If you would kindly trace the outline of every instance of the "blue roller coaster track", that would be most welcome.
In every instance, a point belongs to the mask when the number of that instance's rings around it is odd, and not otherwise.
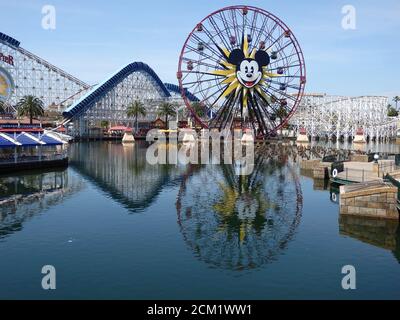
[[[66,118],[73,118],[80,115],[91,107],[118,84],[131,74],[135,72],[141,71],[145,72],[154,80],[161,91],[166,98],[171,96],[170,92],[154,71],[147,64],[140,62],[135,62],[130,64],[123,68],[112,76],[107,80],[99,84],[88,93],[63,112],[63,116]]]
[[[166,88],[171,92],[175,93],[180,95],[181,94],[181,90],[180,90],[179,86],[178,86],[174,84],[169,83],[165,83]],[[194,95],[186,89],[185,88],[185,93],[187,98],[192,102],[200,102],[200,100]]]

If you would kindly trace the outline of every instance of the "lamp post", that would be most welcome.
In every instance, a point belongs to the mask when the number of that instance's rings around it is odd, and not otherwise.
[[[377,165],[378,163],[379,158],[380,158],[378,154],[375,154],[374,156],[374,160]]]

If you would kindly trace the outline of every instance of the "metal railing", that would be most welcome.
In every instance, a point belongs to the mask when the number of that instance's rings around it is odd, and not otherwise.
[[[332,177],[335,170],[337,174],[337,176],[333,178],[356,182],[366,182],[376,180],[383,178],[388,174],[398,171],[400,171],[400,166],[395,164],[395,162],[385,163],[381,163],[374,168],[368,169],[345,168],[345,162],[334,162],[331,167],[331,171]]]
[[[400,205],[400,180],[399,182],[396,178],[392,177],[389,173],[385,175],[385,180],[390,182],[391,183],[396,187],[398,188],[398,194],[397,192],[398,198],[398,202]]]
[[[23,163],[44,162],[62,160],[67,159],[68,157],[67,153],[57,153],[57,154],[35,155],[26,155],[14,157],[15,156],[4,158],[0,158],[0,165],[20,164]]]
[[[393,162],[389,163],[382,163],[378,165],[378,176],[383,178],[386,175],[400,170],[400,166],[395,163],[396,162]]]

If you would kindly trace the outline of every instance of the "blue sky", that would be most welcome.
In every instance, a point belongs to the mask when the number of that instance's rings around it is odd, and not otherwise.
[[[0,0],[0,31],[14,37],[21,42],[21,46],[85,81],[92,84],[97,83],[126,64],[135,61],[143,61],[150,65],[165,82],[176,82],[176,72],[180,50],[188,34],[198,22],[210,13],[225,6],[240,4],[246,4],[260,7],[277,15],[290,27],[298,39],[303,50],[307,67],[307,92],[323,92],[342,95],[384,95],[389,96],[400,95],[400,1],[394,0],[300,1],[296,0],[276,1],[243,1],[239,2],[219,0],[184,1],[180,0],[81,1],[75,0],[18,1]],[[57,16],[56,30],[45,30],[41,28],[42,8],[46,4],[55,5]],[[357,30],[344,30],[341,25],[342,16],[342,7],[348,4],[353,5],[357,11]]]

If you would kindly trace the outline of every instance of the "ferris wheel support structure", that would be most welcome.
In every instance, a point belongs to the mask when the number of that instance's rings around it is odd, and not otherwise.
[[[302,98],[306,82],[306,71],[304,59],[299,43],[290,28],[276,16],[262,9],[250,6],[231,6],[214,12],[197,24],[187,38],[181,52],[177,76],[182,96],[188,109],[199,124],[205,128],[216,128],[220,130],[243,128],[253,129],[259,136],[266,137],[273,135],[281,128],[286,125],[295,112]],[[212,119],[205,119],[197,114],[186,94],[188,90],[198,98],[200,103],[215,115]]]

